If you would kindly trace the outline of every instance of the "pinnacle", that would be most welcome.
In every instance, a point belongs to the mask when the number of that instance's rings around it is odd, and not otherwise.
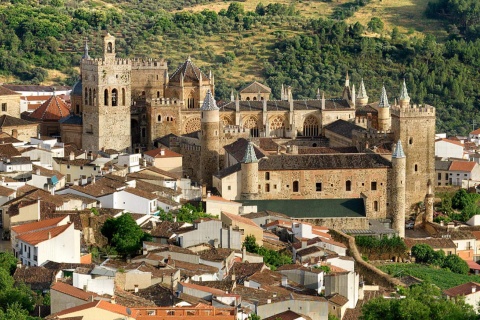
[[[201,108],[202,111],[206,111],[219,110],[219,108],[218,108],[214,98],[210,90],[207,91],[207,92]]]
[[[402,145],[401,140],[399,140],[392,155],[392,158],[404,158],[406,157],[404,153]]]
[[[382,91],[380,99],[378,106],[379,107],[386,108],[390,107],[388,100],[388,99],[386,91],[385,86],[382,86]]]
[[[404,78],[403,83],[400,94],[400,100],[409,100],[410,98],[408,94],[408,93],[405,80]]]
[[[359,99],[363,99],[368,98],[365,87],[364,82],[362,77],[360,87],[357,97]]]
[[[242,161],[244,163],[254,163],[258,162],[253,145],[253,144],[250,140],[248,143],[244,157]]]

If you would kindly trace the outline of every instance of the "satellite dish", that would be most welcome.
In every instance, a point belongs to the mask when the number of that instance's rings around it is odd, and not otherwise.
[[[132,313],[130,308],[126,308],[126,312],[129,317]]]

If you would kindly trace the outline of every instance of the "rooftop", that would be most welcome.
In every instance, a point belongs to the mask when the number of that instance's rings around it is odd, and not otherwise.
[[[336,122],[331,123],[324,127],[324,129],[332,132],[341,136],[343,136],[349,139],[352,139],[352,132],[355,130],[364,132],[366,129],[357,125],[352,122],[344,121],[346,120],[338,120],[334,121]]]
[[[452,297],[469,295],[475,292],[472,291],[479,292],[480,290],[480,284],[479,284],[475,282],[468,282],[455,287],[453,287],[443,291],[445,295]]]

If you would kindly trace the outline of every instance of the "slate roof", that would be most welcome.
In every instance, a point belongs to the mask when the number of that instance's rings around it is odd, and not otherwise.
[[[364,105],[366,106],[360,106],[356,107],[355,114],[361,116],[367,116],[367,114],[378,114],[378,112],[376,109],[369,105]]]
[[[408,92],[405,80],[404,78],[400,94],[400,99],[405,100],[410,98],[408,94]]]
[[[82,79],[80,79],[73,85],[71,93],[70,93],[71,95],[82,96],[82,89],[83,85],[82,83]]]
[[[266,210],[270,210],[282,213],[295,218],[322,218],[345,217],[355,217],[360,218],[365,217],[365,207],[362,198],[356,199],[319,199],[297,200],[236,200],[246,206],[256,205],[258,211]]]
[[[266,158],[261,159],[259,163],[259,171],[288,170],[315,170],[338,169],[363,169],[386,168],[391,168],[391,162],[377,154],[334,154],[304,155],[279,154],[281,155],[271,155]]]
[[[212,111],[219,110],[219,108],[218,108],[215,100],[210,90],[207,90],[207,92],[202,105],[200,109],[203,111]]]
[[[436,160],[435,163],[435,170],[444,171],[448,171],[452,162],[453,161],[444,161]]]
[[[76,114],[70,113],[70,114],[64,117],[59,120],[59,123],[63,124],[76,125],[82,125],[83,123],[82,117],[81,116]]]
[[[70,108],[62,99],[55,95],[52,95],[49,99],[32,112],[28,117],[39,120],[55,120],[57,121],[64,117],[68,116],[70,113]]]
[[[13,117],[9,115],[4,115],[0,116],[0,127],[20,126],[31,125],[37,125],[36,123],[19,118]]]
[[[0,88],[0,96],[11,95],[20,95],[20,94],[6,87],[4,86],[6,85],[1,85]]]
[[[341,119],[339,119],[332,123],[331,123],[324,127],[324,129],[332,132],[338,135],[345,137],[349,139],[352,139],[352,133],[354,130],[364,132],[366,131],[366,129],[351,122],[346,121]]]
[[[398,143],[397,143],[394,151],[392,155],[392,158],[405,158],[405,153],[404,153],[402,145],[401,140],[398,140]]]
[[[389,105],[387,94],[386,91],[385,86],[382,86],[382,90],[379,103],[378,102],[378,107],[386,108],[390,107],[390,103]]]
[[[322,100],[293,100],[293,110],[322,110]],[[350,106],[347,100],[339,99],[333,99],[329,100],[325,100],[325,110],[341,110],[350,109]],[[267,111],[290,111],[290,102],[282,100],[266,100],[267,107]],[[263,111],[263,101],[239,101],[240,111]],[[235,101],[231,102],[226,102],[220,105],[219,104],[220,111],[235,111],[236,109]]]
[[[217,172],[214,176],[220,179],[221,179],[230,175],[241,170],[241,162],[236,163],[236,164],[229,167],[223,169]]]
[[[183,64],[178,67],[170,77],[170,82],[180,83],[182,75],[184,82],[199,82],[201,74],[202,81],[208,81],[209,77],[204,73],[195,65],[194,65],[189,56]]]
[[[250,142],[247,140],[243,138],[239,138],[239,139],[232,143],[224,146],[225,151],[234,157],[237,162],[242,162],[249,144]],[[259,159],[265,157],[265,154],[257,147],[253,144],[252,143],[253,148],[255,151],[255,155],[257,159]]]
[[[271,93],[271,88],[256,81],[253,82],[242,89],[241,88],[240,93]]]

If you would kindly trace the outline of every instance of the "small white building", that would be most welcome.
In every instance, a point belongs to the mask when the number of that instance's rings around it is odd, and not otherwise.
[[[453,158],[462,159],[466,157],[464,153],[464,146],[461,142],[453,140],[445,139],[437,139],[435,142],[435,156],[442,158]]]
[[[472,306],[477,313],[479,312],[480,298],[480,284],[473,282],[467,282],[469,283],[462,284],[458,286],[442,291],[447,297],[448,299],[452,299],[456,300],[459,299],[463,299],[465,303]]]
[[[48,260],[56,262],[61,262],[80,263],[80,240],[81,232],[74,229],[74,224],[70,222],[69,216],[56,218],[15,226],[11,228],[12,247],[16,257],[25,265],[30,266],[38,266]]]
[[[140,170],[140,164],[141,154],[137,153],[138,154],[127,154],[119,155],[118,157],[118,161],[117,165],[121,167],[124,166],[128,167],[128,171],[129,173],[136,172]]]

